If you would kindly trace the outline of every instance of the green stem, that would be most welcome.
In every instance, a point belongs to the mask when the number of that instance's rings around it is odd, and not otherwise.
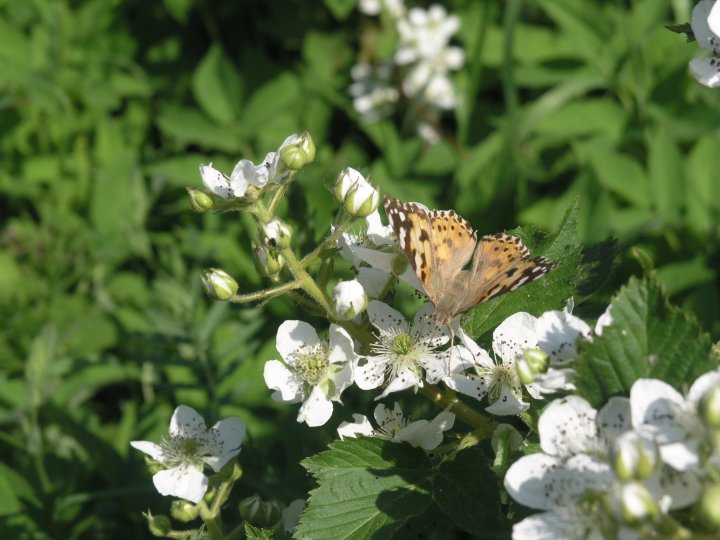
[[[273,215],[277,206],[287,190],[288,183],[283,183],[273,194],[269,204],[268,205],[268,212]],[[290,177],[287,182],[292,181]],[[291,175],[294,176],[294,173]]]
[[[319,255],[319,254],[328,249],[335,247],[338,240],[341,236],[354,221],[353,218],[337,226],[333,232],[325,239],[311,252],[300,261],[301,267],[306,268],[314,263]]]
[[[281,295],[287,292],[292,291],[300,287],[300,283],[297,281],[292,281],[276,287],[252,293],[242,294],[236,294],[227,301],[234,303],[243,303],[261,300],[268,299]]]
[[[472,433],[480,440],[490,437],[497,424],[485,416],[459,401],[456,397],[444,391],[436,386],[425,383],[424,386],[419,388],[419,392],[435,403],[440,407],[444,409],[449,407],[450,411],[475,429]]]

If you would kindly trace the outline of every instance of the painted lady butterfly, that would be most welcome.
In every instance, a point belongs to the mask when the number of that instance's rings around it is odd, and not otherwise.
[[[405,203],[385,195],[384,205],[391,225],[401,247],[422,284],[426,295],[435,307],[435,319],[439,325],[448,325],[454,317],[469,310],[477,305],[542,277],[557,267],[559,263],[543,257],[532,257],[519,238],[500,233],[481,237],[478,242],[477,235],[468,222],[452,211],[427,210],[416,203]]]

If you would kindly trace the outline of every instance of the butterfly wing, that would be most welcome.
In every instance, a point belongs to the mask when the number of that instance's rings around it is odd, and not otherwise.
[[[429,211],[414,203],[404,203],[385,195],[384,204],[389,220],[401,247],[422,284],[429,299],[439,310],[445,307],[446,292],[451,284],[456,281],[463,268],[470,259],[476,244],[476,234],[465,220],[452,211]]]
[[[518,288],[523,285],[541,278],[557,267],[559,263],[543,257],[532,257],[527,247],[523,245],[519,238],[500,233],[493,235],[483,236],[477,244],[467,284],[467,295],[457,310],[457,314],[462,313],[481,303]]]

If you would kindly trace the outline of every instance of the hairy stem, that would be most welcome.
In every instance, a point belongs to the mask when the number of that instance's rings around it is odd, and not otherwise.
[[[495,422],[459,401],[456,397],[434,385],[426,384],[419,388],[419,392],[445,410],[448,406],[450,411],[475,429],[472,433],[481,440],[491,436],[496,426]]]
[[[252,293],[242,294],[236,294],[227,301],[234,303],[243,303],[268,299],[270,299],[283,294],[294,290],[300,288],[301,284],[297,281],[292,281],[276,287]]]

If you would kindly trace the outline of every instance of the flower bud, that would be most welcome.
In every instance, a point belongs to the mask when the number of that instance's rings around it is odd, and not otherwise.
[[[214,204],[213,199],[208,194],[203,191],[191,188],[186,188],[189,196],[191,209],[195,212],[200,213],[206,212],[212,208]]]
[[[699,410],[700,416],[707,425],[716,429],[720,428],[720,387],[714,386],[707,390],[699,402]]]
[[[353,280],[339,282],[334,289],[334,307],[335,315],[341,320],[348,320],[352,319],[361,313],[367,308],[368,302],[368,298],[363,287],[357,279]]]
[[[199,511],[196,505],[186,500],[175,500],[171,503],[170,510],[171,516],[178,521],[186,523],[194,520],[199,516]]]
[[[660,514],[660,510],[656,502],[646,487],[640,483],[632,482],[634,483],[624,484],[620,489],[620,508],[623,521],[629,525],[639,525],[655,518]]]
[[[291,237],[290,227],[279,219],[273,219],[269,223],[262,225],[261,232],[263,239],[263,243],[267,248],[274,249],[282,249],[286,248],[290,245]]]
[[[642,480],[649,477],[654,471],[659,459],[658,449],[655,442],[645,439],[633,431],[629,431],[617,438],[614,444],[612,453],[614,470],[618,478],[623,481],[634,480]]]
[[[351,215],[355,217],[366,217],[376,210],[379,204],[379,191],[375,188],[356,170],[348,167],[342,171],[337,178],[335,190],[336,199],[341,203],[346,211]]]
[[[533,384],[535,377],[535,372],[532,368],[528,360],[524,357],[520,357],[515,361],[516,370],[520,380],[524,384]]]
[[[284,266],[285,262],[283,257],[277,250],[270,250],[259,244],[253,243],[253,257],[256,269],[260,275],[269,277],[278,274]]]
[[[280,157],[288,169],[295,170],[299,170],[305,165],[313,161],[315,157],[315,145],[310,135],[307,131],[299,135],[294,142],[281,148],[280,153]]]
[[[542,350],[535,348],[526,350],[524,354],[524,357],[527,361],[534,374],[546,373],[549,366],[549,356]]]
[[[153,516],[149,513],[143,514],[148,522],[148,527],[152,535],[158,537],[166,537],[172,530],[171,522],[168,516],[163,515]]]
[[[391,264],[391,270],[394,276],[398,276],[402,275],[406,270],[409,263],[407,257],[403,254],[398,254],[398,256],[394,258]]]
[[[707,487],[704,491],[698,504],[697,510],[701,521],[707,528],[714,530],[720,528],[720,484],[715,484]]]
[[[267,529],[272,529],[278,524],[282,516],[282,512],[278,504],[274,502],[264,502],[257,493],[239,502],[239,512],[242,518],[254,526]]]
[[[220,269],[212,268],[201,273],[202,282],[207,294],[212,298],[225,301],[230,299],[237,293],[238,285],[236,281],[227,273]]]

